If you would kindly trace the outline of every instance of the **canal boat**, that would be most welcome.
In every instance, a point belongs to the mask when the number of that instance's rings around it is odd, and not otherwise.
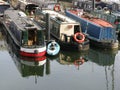
[[[70,9],[65,11],[66,15],[67,16],[79,22],[80,24],[81,22],[81,26],[82,30],[87,36],[90,40],[90,44],[91,46],[95,46],[108,49],[118,49],[118,42],[117,37],[114,26],[110,23],[106,21],[96,17],[93,17],[93,15],[83,11],[82,9]]]
[[[57,12],[52,10],[45,9],[39,10],[41,9],[36,9],[35,14],[35,21],[39,24],[43,26],[44,28],[48,28],[46,27],[50,26],[50,34],[52,38],[56,40],[59,44],[62,50],[67,50],[80,51],[84,51],[89,49],[89,41],[86,37],[81,31],[81,27],[79,23],[72,19],[67,17],[67,16],[61,14]],[[49,19],[47,20],[48,17],[46,16],[49,16]],[[49,15],[46,15],[47,14]]]
[[[44,37],[44,29],[42,28],[34,22],[29,18],[28,18],[24,12],[17,10],[15,10],[10,8],[8,9],[4,12],[3,22],[2,22],[5,28],[5,32],[6,31],[9,33],[13,40],[15,44],[19,47],[20,53],[20,55],[28,57],[37,57],[44,56],[46,53],[46,45]]]

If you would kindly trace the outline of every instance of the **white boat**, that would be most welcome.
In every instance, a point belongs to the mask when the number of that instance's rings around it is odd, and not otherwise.
[[[35,21],[40,25],[42,25],[42,27],[47,28],[49,28],[45,26],[50,24],[50,33],[53,38],[58,42],[61,48],[61,49],[66,50],[82,51],[90,49],[89,48],[89,41],[86,37],[81,31],[81,27],[80,24],[72,19],[68,18],[68,17],[57,12],[52,10],[47,9],[39,10],[41,9],[36,9],[35,16],[36,14],[35,19]],[[46,14],[49,14],[50,21],[47,21]],[[78,38],[79,37],[81,38]]]

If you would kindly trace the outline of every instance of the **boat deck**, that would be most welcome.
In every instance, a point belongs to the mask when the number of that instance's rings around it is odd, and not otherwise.
[[[102,19],[93,17],[94,16],[89,16],[88,14],[84,14],[80,15],[78,14],[81,13],[76,10],[70,10],[68,11],[75,15],[79,16],[79,17],[89,21],[90,22],[91,22],[100,26],[105,27],[112,27],[114,26],[110,23]]]
[[[11,20],[16,24],[17,28],[18,28],[22,30],[24,30],[28,28],[35,28],[39,30],[41,30],[43,29],[34,22],[33,23],[33,19],[32,21],[31,19],[27,17],[25,13],[21,11],[12,9],[9,9],[5,11],[5,15],[9,15],[10,19]]]

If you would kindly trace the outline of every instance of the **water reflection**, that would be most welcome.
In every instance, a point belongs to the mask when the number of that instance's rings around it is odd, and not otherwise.
[[[3,36],[1,30],[0,32],[0,50],[6,50],[6,48],[4,44],[4,41]]]
[[[118,53],[118,50],[105,50],[93,48],[91,50],[90,48],[88,55],[87,53],[86,59],[95,63],[101,66],[110,66],[114,64],[116,54]]]
[[[17,69],[21,75],[20,77],[22,77],[17,84],[21,84],[23,88],[25,87],[24,83],[22,84],[21,82],[24,82],[24,78],[26,78],[30,77],[34,78],[34,82],[33,82],[29,83],[29,80],[25,80],[30,84],[26,84],[26,88],[28,86],[36,88],[37,86],[37,90],[40,88],[41,88],[44,90],[50,90],[45,88],[49,87],[53,87],[52,88],[51,90],[56,90],[56,88],[60,86],[64,86],[62,90],[74,90],[73,87],[74,85],[77,89],[75,90],[80,90],[80,88],[83,90],[89,90],[85,88],[88,87],[86,88],[90,88],[90,90],[119,90],[119,85],[115,83],[120,82],[120,81],[117,80],[120,80],[118,75],[120,75],[118,67],[118,62],[115,63],[115,61],[119,61],[120,54],[117,50],[113,51],[104,50],[96,49],[93,48],[88,51],[79,53],[77,52],[66,52],[61,51],[58,55],[54,57],[50,57],[46,56],[39,58],[33,58],[21,57],[19,54],[19,50],[15,45],[8,34],[5,38],[3,35],[1,40],[0,38],[0,45],[2,42],[2,44],[8,51],[15,65]],[[81,59],[79,58],[83,58],[85,60],[83,64],[78,63],[78,66],[75,65],[75,61]],[[15,85],[18,80],[18,77],[17,79],[15,75],[15,77],[14,77],[16,81],[12,81]],[[52,86],[51,82],[57,82],[57,84]],[[16,75],[16,72],[13,72],[12,77],[14,73]],[[34,83],[37,85],[35,87],[33,84]],[[42,87],[42,85],[45,86],[45,85],[48,87]],[[71,67],[65,67],[67,66],[73,66]],[[115,60],[116,55],[117,53],[117,57]],[[114,67],[117,65],[117,68]],[[44,77],[47,76],[48,76],[49,74],[49,77]],[[40,78],[44,78],[44,80],[42,79]],[[9,76],[11,73],[9,74],[8,72]],[[92,66],[92,71],[91,69]],[[64,82],[62,81],[65,80]],[[76,82],[75,84],[73,83]],[[102,89],[97,89],[100,88]],[[116,72],[115,70],[116,68]],[[92,84],[91,82],[92,80]],[[69,84],[69,88],[68,86]]]
[[[79,69],[80,66],[84,64],[84,62],[88,62],[87,61],[85,58],[88,53],[88,51],[80,52],[82,53],[78,52],[71,52],[73,53],[69,52],[61,51],[59,55],[59,59],[57,60],[59,64],[60,63],[62,65],[73,65],[77,67],[75,68]]]
[[[19,55],[19,49],[14,43],[9,34],[5,34],[3,31],[3,35],[6,37],[4,37],[5,45],[10,55],[14,62],[14,63],[16,66],[18,70],[21,74],[22,77],[26,77],[35,76],[35,83],[37,83],[37,77],[40,77],[38,76],[43,77],[44,75],[45,64],[46,66],[46,74],[49,74],[49,70],[50,70],[48,66],[49,66],[49,62],[46,57],[47,56],[37,57],[39,58],[34,58],[24,57]]]
[[[105,50],[97,49],[93,48],[92,50],[91,48],[86,58],[90,61],[100,66],[104,67],[104,71],[106,82],[106,90],[115,90],[114,87],[115,87],[114,82],[115,82],[114,77],[115,79],[114,75],[114,71],[115,67],[114,69],[115,63],[115,57],[118,52],[118,50]]]

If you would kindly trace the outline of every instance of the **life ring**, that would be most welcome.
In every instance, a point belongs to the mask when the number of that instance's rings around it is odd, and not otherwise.
[[[82,65],[85,61],[83,58],[82,59],[76,60],[74,61],[74,65],[77,66]]]
[[[74,37],[73,35],[75,41],[79,43],[80,43],[84,42],[85,38],[84,34],[83,34],[79,32],[75,34],[74,33]],[[82,38],[78,39],[78,37],[79,36]]]
[[[54,8],[55,11],[61,11],[60,6],[61,5],[55,5]]]
[[[50,42],[47,47],[47,54],[53,56],[54,56],[58,54],[60,50],[60,47],[58,43],[54,41],[55,42]]]

